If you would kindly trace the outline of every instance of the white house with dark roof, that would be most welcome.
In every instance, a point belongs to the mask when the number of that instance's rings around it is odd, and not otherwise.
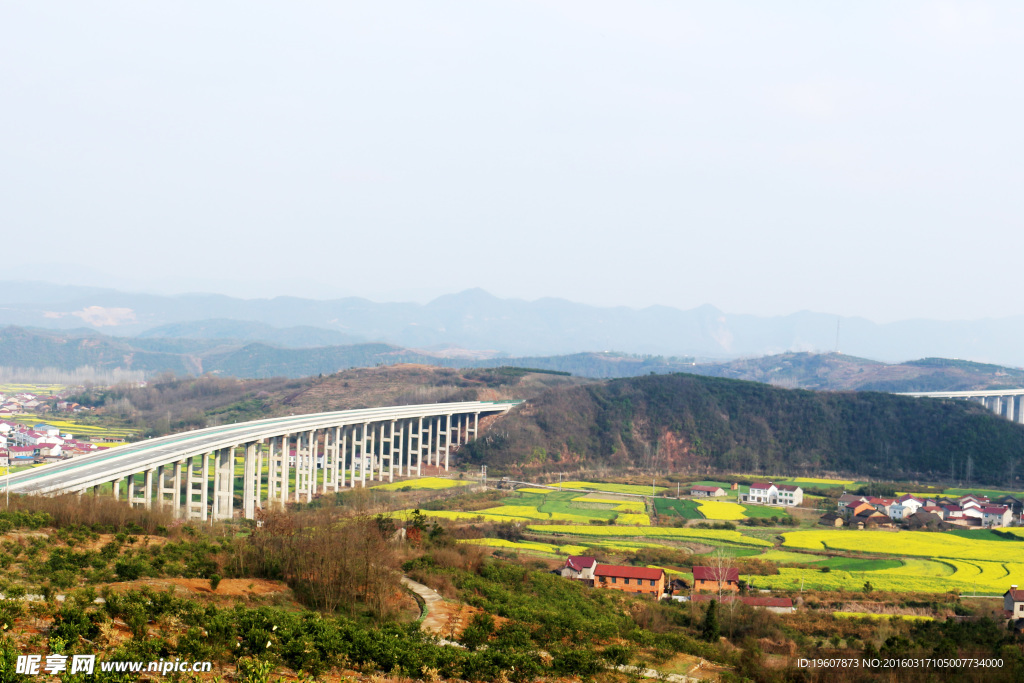
[[[770,482],[761,481],[752,483],[749,488],[748,493],[741,496],[741,502],[745,502],[767,504],[777,504],[778,500],[778,489],[776,485]]]
[[[795,506],[800,505],[803,500],[803,492],[801,487],[795,485],[783,484],[776,485],[772,482],[761,481],[752,483],[747,494],[741,495],[741,502],[756,503],[768,505]]]
[[[985,527],[1003,527],[1008,525],[1012,519],[1012,513],[1009,507],[995,505],[997,506],[986,506],[981,508],[982,518],[982,525]]]

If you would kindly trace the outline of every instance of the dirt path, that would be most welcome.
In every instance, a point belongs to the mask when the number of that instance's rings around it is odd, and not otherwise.
[[[423,611],[424,617],[421,624],[421,629],[440,636],[448,620],[448,610],[444,608],[444,601],[441,595],[427,586],[403,576],[401,580],[403,584],[411,590],[424,601]]]

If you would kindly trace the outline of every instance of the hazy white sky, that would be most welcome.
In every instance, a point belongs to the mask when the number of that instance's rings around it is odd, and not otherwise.
[[[477,285],[506,298],[554,296],[596,304],[696,306],[708,302],[733,313],[775,314],[811,309],[884,321],[909,317],[970,318],[1024,314],[1024,287],[1019,268],[1024,252],[1024,4],[1017,2],[544,2],[47,2],[10,0],[0,5],[0,215],[6,249],[5,277],[176,291],[420,299]]]

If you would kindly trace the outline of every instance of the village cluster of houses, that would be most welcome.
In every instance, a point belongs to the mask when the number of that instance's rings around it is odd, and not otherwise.
[[[76,456],[95,452],[105,447],[101,444],[78,440],[68,433],[62,433],[54,426],[41,423],[31,427],[17,423],[0,421],[0,467],[36,464],[54,462]]]
[[[759,596],[740,596],[739,571],[733,568],[717,568],[696,566],[692,568],[694,582],[692,588],[682,579],[667,581],[665,570],[658,568],[602,564],[595,557],[582,556],[569,556],[560,571],[561,576],[584,583],[592,587],[650,596],[658,600],[667,599],[700,602],[718,598],[727,603],[738,601],[747,605],[782,612],[790,612],[794,609],[791,599]]]
[[[955,526],[992,528],[1012,525],[1015,513],[1019,516],[1023,502],[1009,495],[994,502],[982,495],[969,495],[958,498],[926,498],[905,494],[895,498],[886,498],[844,494],[839,499],[836,513],[823,516],[821,523],[832,526],[846,525],[858,528],[896,523],[906,521],[928,525],[940,523]]]
[[[57,411],[72,413],[78,413],[89,409],[77,403],[66,400],[65,393],[44,396],[25,392],[7,395],[0,393],[0,419],[28,413],[36,415],[51,411],[51,406],[55,404]]]

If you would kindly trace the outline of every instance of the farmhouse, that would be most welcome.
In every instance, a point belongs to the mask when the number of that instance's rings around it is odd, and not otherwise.
[[[1004,595],[1004,615],[1009,619],[1017,620],[1024,619],[1024,591],[1019,591],[1017,585],[1011,585],[1010,589]]]
[[[821,516],[818,521],[818,524],[831,527],[839,527],[843,526],[844,520],[840,514],[835,512],[828,512]]]
[[[694,497],[711,497],[726,496],[725,491],[721,487],[713,486],[698,485],[691,487],[690,495]]]
[[[750,485],[748,493],[741,496],[741,502],[758,503],[769,505],[798,506],[803,502],[803,491],[801,487],[793,485],[781,484],[777,485],[771,482],[760,481]]]
[[[862,529],[869,526],[888,525],[890,520],[887,516],[874,509],[867,509],[853,516],[850,520],[850,526]]]
[[[880,513],[888,517],[891,517],[891,507],[896,503],[895,499],[887,498],[871,497],[868,502]]]
[[[846,513],[852,517],[878,511],[868,502],[863,502],[846,508]]]
[[[1007,526],[1010,522],[1012,518],[1012,514],[1010,508],[1003,506],[985,506],[980,509],[982,516],[982,525],[985,527],[1000,527]]]
[[[659,568],[654,568],[598,564],[594,570],[594,586],[598,588],[604,588],[637,594],[652,595],[659,599],[665,592],[665,571]]]
[[[721,590],[735,592],[739,592],[739,573],[737,569],[706,567],[697,566],[692,568],[694,580],[693,585],[693,591],[706,591],[717,592]]]
[[[596,559],[592,557],[580,556],[569,556],[566,561],[561,571],[561,577],[583,581],[592,586],[594,582],[594,572],[597,565]]]
[[[841,513],[845,513],[847,509],[858,506],[858,504],[867,502],[868,498],[864,496],[860,496],[853,494],[844,494],[838,499],[837,507],[837,511]]]

